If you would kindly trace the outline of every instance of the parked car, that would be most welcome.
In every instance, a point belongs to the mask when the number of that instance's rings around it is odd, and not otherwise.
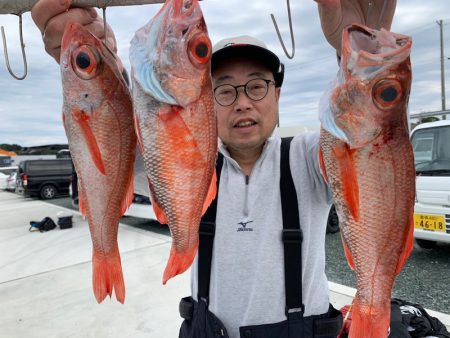
[[[17,172],[16,170],[15,172],[11,173],[9,177],[7,178],[6,183],[6,188],[4,188],[8,191],[15,192],[16,188]]]
[[[17,184],[17,188],[26,196],[37,196],[43,199],[51,199],[59,195],[68,195],[73,169],[72,161],[69,159],[52,159],[50,160],[30,160],[22,161],[19,165]]]
[[[445,120],[441,121],[420,124],[411,132],[411,140],[414,152],[416,173],[416,199],[414,213],[414,236],[418,245],[423,248],[432,248],[438,242],[443,242],[450,243],[450,121]]]
[[[17,171],[19,167],[15,166],[10,166],[8,167],[0,167],[0,190],[5,190],[7,186],[7,179],[9,178],[10,174]]]

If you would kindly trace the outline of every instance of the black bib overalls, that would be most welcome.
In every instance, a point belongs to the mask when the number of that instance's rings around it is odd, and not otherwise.
[[[289,151],[291,138],[282,139],[280,165],[281,171],[280,184],[282,203],[283,227],[282,237],[284,246],[285,285],[286,295],[286,320],[278,323],[240,327],[240,338],[311,338],[315,337],[328,338],[333,338],[338,335],[342,325],[342,314],[330,305],[328,312],[321,315],[303,317],[304,307],[302,300],[301,253],[302,235],[299,220],[297,197],[289,166]],[[209,290],[211,263],[217,205],[216,200],[214,200],[202,219],[199,232],[198,273],[198,302],[191,297],[183,298],[180,303],[180,316],[185,319],[180,329],[179,338],[201,338],[228,337],[226,329],[219,319],[208,309]],[[216,164],[217,180],[218,187],[223,158],[220,153]]]

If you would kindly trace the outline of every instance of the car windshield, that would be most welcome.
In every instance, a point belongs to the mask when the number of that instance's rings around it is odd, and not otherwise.
[[[450,176],[450,126],[445,126],[439,127],[418,130],[413,134],[411,139],[414,153],[415,165],[417,174],[426,175],[441,175]]]

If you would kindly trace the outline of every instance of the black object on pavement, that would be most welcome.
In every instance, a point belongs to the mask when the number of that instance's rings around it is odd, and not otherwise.
[[[30,221],[30,226],[29,231],[31,232],[36,231],[45,232],[54,229],[56,226],[55,222],[49,217],[46,217],[40,221]]]

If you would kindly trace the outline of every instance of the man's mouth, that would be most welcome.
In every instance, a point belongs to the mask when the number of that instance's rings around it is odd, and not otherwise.
[[[234,126],[234,128],[244,128],[252,126],[257,124],[256,122],[252,121],[243,121],[236,123]]]

